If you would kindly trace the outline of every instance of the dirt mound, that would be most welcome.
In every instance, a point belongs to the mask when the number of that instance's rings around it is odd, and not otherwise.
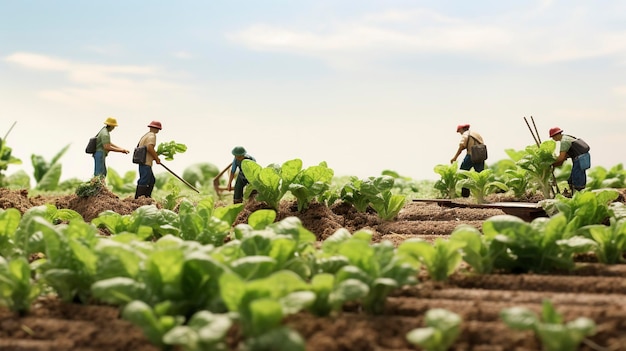
[[[4,188],[0,188],[0,208],[3,209],[14,208],[20,211],[22,214],[35,205],[28,196],[28,190],[24,189],[18,190],[12,190]]]
[[[55,205],[59,209],[70,209],[79,213],[87,223],[96,218],[102,211],[111,210],[123,215],[130,214],[138,208],[144,205],[148,205],[152,204],[158,207],[162,207],[154,199],[142,197],[136,200],[131,196],[121,199],[116,195],[106,188],[102,188],[95,196],[81,197],[74,194],[61,196],[43,196],[39,195],[31,198],[28,197],[28,190],[24,189],[18,190],[12,190],[0,188],[0,208],[5,209],[13,207],[19,210],[22,214],[32,207],[47,204]]]

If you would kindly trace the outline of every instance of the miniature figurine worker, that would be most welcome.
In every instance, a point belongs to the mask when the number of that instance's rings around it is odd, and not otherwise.
[[[118,126],[117,120],[112,117],[108,117],[104,122],[105,126],[99,131],[96,137],[96,150],[93,155],[94,161],[94,176],[106,177],[107,174],[106,159],[110,151],[128,154],[129,150],[123,148],[116,145],[111,142],[110,133],[112,131]]]

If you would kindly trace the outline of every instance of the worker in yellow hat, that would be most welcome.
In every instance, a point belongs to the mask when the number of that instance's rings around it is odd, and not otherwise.
[[[106,177],[107,171],[105,159],[110,151],[128,154],[129,150],[123,148],[111,143],[110,132],[118,126],[117,120],[112,117],[108,117],[104,122],[105,126],[99,131],[96,137],[97,140],[96,145],[96,150],[93,155],[94,159],[94,176]]]

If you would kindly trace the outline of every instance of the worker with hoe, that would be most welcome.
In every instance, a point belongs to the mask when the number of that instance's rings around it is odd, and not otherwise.
[[[561,166],[568,157],[571,158],[573,163],[571,173],[568,179],[568,183],[570,187],[570,194],[573,194],[573,192],[583,190],[586,186],[587,179],[586,176],[586,170],[590,168],[590,160],[589,147],[583,140],[570,135],[564,134],[562,129],[558,127],[554,127],[549,130],[549,136],[555,141],[561,142],[560,143],[559,153],[556,160],[552,164],[553,167]]]
[[[104,122],[105,126],[100,130],[96,136],[96,150],[93,155],[94,159],[94,176],[106,177],[107,173],[107,169],[105,159],[110,151],[128,154],[129,150],[120,147],[112,143],[111,144],[110,132],[115,129],[118,125],[116,118],[108,117]]]
[[[227,190],[229,191],[233,190],[232,186],[232,182],[235,174],[238,170],[237,178],[235,183],[233,199],[233,203],[242,203],[243,201],[244,187],[249,183],[241,167],[242,161],[246,159],[251,160],[256,162],[255,158],[248,154],[245,148],[241,146],[237,146],[232,149],[232,154],[234,157],[231,167],[229,178],[227,185]]]
[[[461,136],[458,148],[454,156],[450,161],[451,164],[455,162],[463,150],[467,150],[466,154],[460,166],[460,170],[469,170],[473,167],[476,172],[481,172],[484,170],[485,164],[484,160],[479,162],[473,162],[471,153],[472,147],[477,144],[484,144],[482,136],[478,133],[474,131],[470,131],[470,124],[459,124],[456,130]],[[470,189],[466,188],[462,188],[462,197],[470,197]]]
[[[149,131],[139,140],[138,147],[146,146],[146,155],[145,162],[138,164],[139,177],[136,188],[135,199],[139,198],[141,196],[151,197],[152,192],[156,181],[152,168],[153,161],[161,165],[161,161],[158,156],[155,148],[156,144],[156,135],[162,128],[160,121],[153,121],[148,125]]]

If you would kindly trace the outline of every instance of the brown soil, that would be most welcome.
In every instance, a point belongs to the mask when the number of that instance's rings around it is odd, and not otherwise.
[[[417,350],[405,340],[406,333],[414,328],[423,327],[423,314],[430,308],[444,308],[457,313],[463,318],[462,333],[451,350],[517,351],[542,349],[539,341],[529,332],[511,330],[497,317],[501,309],[514,306],[525,306],[539,312],[543,299],[550,299],[567,321],[584,315],[597,323],[597,334],[585,341],[580,350],[626,350],[626,297],[626,265],[605,266],[594,262],[594,256],[580,256],[579,268],[575,272],[549,275],[525,274],[507,274],[474,275],[465,268],[458,271],[446,283],[434,282],[422,274],[420,284],[397,290],[389,299],[384,313],[379,316],[367,315],[354,306],[347,307],[339,314],[323,318],[301,313],[288,317],[285,323],[299,332],[307,341],[307,350],[355,350],[388,351]],[[0,307],[0,350],[79,350],[84,351],[125,350],[140,351],[159,350],[148,342],[139,329],[120,319],[118,308],[107,306],[64,303],[52,296],[45,296],[36,302],[27,316],[20,317]],[[352,232],[364,228],[374,231],[374,241],[386,239],[398,244],[407,238],[415,237],[431,240],[449,235],[458,224],[469,224],[480,229],[485,218],[504,213],[497,209],[449,208],[430,203],[413,202],[406,205],[394,221],[382,221],[373,213],[358,213],[350,205],[342,204],[329,207],[313,203],[308,210],[298,214],[294,203],[285,201],[279,210],[278,219],[296,215],[321,241],[342,227]],[[50,203],[77,211],[88,221],[107,209],[127,215],[140,206],[155,203],[150,199],[121,199],[106,190],[96,197],[82,198],[72,195],[53,198],[37,197],[29,198],[27,191],[0,190],[0,208],[14,207],[23,212],[34,206]],[[265,205],[250,200],[238,218],[237,223],[245,222],[249,214]],[[507,201],[500,198],[491,201]]]

